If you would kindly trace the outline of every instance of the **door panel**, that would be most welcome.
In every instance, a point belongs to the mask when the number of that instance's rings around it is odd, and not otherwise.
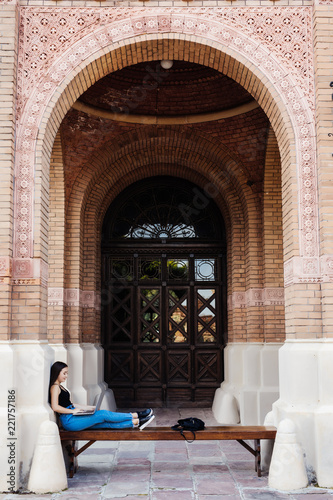
[[[134,352],[130,350],[115,350],[111,349],[107,351],[108,359],[109,376],[112,381],[114,385],[126,385],[134,383]]]
[[[219,381],[218,375],[220,371],[221,367],[221,350],[195,350],[195,362],[196,384],[198,386],[217,384]]]
[[[131,257],[112,255],[104,257],[104,288],[108,290],[108,301],[104,306],[103,318],[106,378],[115,395],[118,405],[125,407],[152,405],[159,406],[211,404],[215,390],[221,384],[223,373],[223,315],[221,269],[218,256],[199,258],[194,254],[183,256],[169,256],[161,251],[153,255],[135,254]]]
[[[139,313],[139,343],[161,343],[161,290],[158,288],[140,288],[138,289],[139,301],[138,311]]]
[[[133,288],[123,288],[121,289],[116,289],[112,290],[112,297],[109,305],[107,306],[108,310],[109,330],[111,334],[110,339],[111,343],[132,343],[133,319],[132,311],[133,311]]]
[[[160,385],[162,378],[162,355],[161,350],[144,350],[144,351],[140,349],[138,352],[138,372],[136,380],[138,384],[153,386]]]
[[[218,344],[217,329],[217,314],[216,310],[217,296],[217,288],[196,288],[195,293],[196,341],[197,344]]]
[[[188,350],[170,350],[172,349],[166,351],[166,365],[167,387],[178,386],[182,387],[191,385],[191,352]]]
[[[168,315],[167,318],[168,325],[167,344],[190,344],[189,335],[189,319],[188,315],[189,295],[189,288],[179,288],[173,287],[171,288],[167,288],[167,303],[166,310]]]

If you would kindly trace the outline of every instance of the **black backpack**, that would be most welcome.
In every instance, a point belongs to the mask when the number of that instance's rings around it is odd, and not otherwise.
[[[195,431],[203,430],[205,428],[205,424],[201,419],[193,417],[189,417],[191,418],[180,419],[177,424],[171,427],[173,431],[174,430],[179,431],[184,438],[187,442],[192,442],[196,439]],[[188,440],[185,435],[183,431],[188,431],[192,432],[193,436],[193,440]]]

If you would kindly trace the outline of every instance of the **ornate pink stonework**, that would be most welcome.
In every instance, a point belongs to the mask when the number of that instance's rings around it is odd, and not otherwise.
[[[240,308],[245,308],[246,306],[246,293],[244,292],[234,292],[230,297],[231,301],[229,302],[231,302],[228,306],[231,311],[231,309]]]
[[[76,306],[84,308],[92,308],[99,309],[97,297],[95,291],[83,291],[79,289],[74,289],[54,288],[48,287],[48,304],[54,306]]]
[[[55,306],[63,306],[64,304],[64,289],[59,287],[60,288],[53,288],[49,287],[48,290],[48,305]]]
[[[13,262],[13,278],[19,279],[22,278],[27,278],[34,277],[33,259],[15,259]]]
[[[264,306],[273,305],[284,305],[284,288],[280,287],[275,288],[260,288],[250,289],[245,292],[235,292],[228,297],[228,310],[239,308],[244,308]]]
[[[0,276],[3,277],[11,277],[12,273],[12,259],[9,257],[0,257]]]
[[[264,298],[263,299],[264,305],[284,305],[284,288],[280,287],[281,288],[266,288],[263,290],[263,294]]]
[[[308,258],[295,257],[287,261],[284,266],[284,276],[285,286],[289,286],[293,283],[310,283],[333,282],[333,255],[324,255],[320,257]]]
[[[81,291],[80,300],[81,300],[81,304],[83,308],[94,308],[96,304],[95,296],[95,292],[93,291]]]
[[[44,287],[47,287],[48,281],[48,264],[44,260],[36,258],[22,259],[15,258],[17,259],[12,259],[12,271],[11,275],[13,284],[26,284],[28,285],[39,284]]]
[[[321,257],[321,271],[323,278],[323,282],[333,282],[333,255],[326,255]]]
[[[268,48],[269,52],[276,55],[306,96],[312,108],[314,107],[314,92],[312,46],[311,8],[303,7],[274,7],[236,8],[232,7],[216,8],[184,8],[180,9],[154,8],[77,8],[65,9],[53,7],[43,8],[33,7],[21,8],[21,30],[20,55],[25,57],[24,65],[19,64],[19,84],[18,115],[21,115],[22,109],[38,82],[45,82],[39,86],[40,92],[47,92],[56,87],[55,80],[60,81],[65,74],[95,51],[111,43],[145,33],[158,33],[179,32],[211,37],[228,43],[231,33],[223,32],[222,25],[238,30],[245,35],[249,44],[250,39]],[[78,43],[76,50],[70,51],[60,67],[53,62],[62,60],[62,54]],[[57,74],[49,74],[52,67],[57,70]],[[260,66],[260,55],[256,55]]]
[[[32,222],[33,218],[33,182],[36,141],[40,123],[48,106],[51,111],[50,100],[61,83],[73,70],[102,50],[112,51],[113,42],[122,41],[130,43],[134,36],[153,34],[179,33],[201,43],[216,44],[223,52],[224,46],[259,68],[280,96],[288,112],[295,132],[299,178],[300,256],[309,259],[318,258],[318,231],[315,142],[312,43],[311,21],[312,9],[305,7],[274,7],[178,8],[120,8],[81,8],[33,7],[21,8],[20,36],[18,70],[17,147],[15,172],[16,178],[15,205],[16,218],[14,256],[23,260],[33,256]]]

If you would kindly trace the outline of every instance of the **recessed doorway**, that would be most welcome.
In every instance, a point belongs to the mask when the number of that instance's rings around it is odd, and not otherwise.
[[[170,177],[162,176],[139,181],[122,192],[109,208],[104,220],[102,248],[102,336],[105,353],[105,379],[114,392],[118,406],[127,407],[148,405],[161,406],[206,406],[212,403],[214,392],[223,380],[223,349],[226,342],[226,266],[225,233],[223,220],[213,199],[199,187],[187,181]]]

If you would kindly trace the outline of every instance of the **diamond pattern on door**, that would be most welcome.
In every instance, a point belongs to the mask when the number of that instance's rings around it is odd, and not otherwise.
[[[138,381],[139,383],[160,384],[162,374],[161,351],[151,352],[141,352],[141,350],[138,354]]]
[[[140,291],[140,342],[145,343],[154,342],[159,343],[161,339],[160,337],[161,333],[160,316],[160,289],[142,288]]]
[[[133,255],[133,266],[128,268],[133,271],[133,278],[124,283],[109,279],[105,284],[109,299],[104,308],[105,351],[107,355],[107,381],[112,388],[119,403],[123,408],[127,407],[153,405],[177,405],[181,406],[197,404],[206,405],[210,403],[223,378],[222,338],[223,330],[222,293],[219,278],[220,261],[216,258],[206,259],[189,254],[184,258],[170,256],[162,251],[158,256],[154,249],[150,253],[146,251]],[[127,259],[121,255],[115,258],[118,273],[121,278],[127,273]],[[200,278],[195,279],[199,262]]]
[[[118,384],[124,384],[133,383],[133,376],[134,372],[133,367],[134,366],[133,359],[133,353],[131,350],[130,352],[126,350],[127,351],[116,351],[112,352],[108,351],[109,364],[110,370],[110,377],[111,383]]]
[[[132,289],[128,288],[123,288],[116,291],[113,293],[109,311],[111,311],[110,317],[111,329],[111,342],[117,343],[120,342],[131,342],[132,338]]]
[[[197,380],[197,385],[210,385],[213,383],[218,383],[220,374],[220,352],[215,350],[213,351],[195,351],[195,368]]]
[[[181,383],[183,385],[190,384],[191,364],[191,353],[188,351],[170,351],[170,349],[167,353],[167,378],[169,386],[176,385]]]
[[[188,343],[188,289],[171,288],[173,289],[168,289],[168,343]]]
[[[217,343],[216,315],[216,289],[197,289],[196,294],[197,323],[197,330],[196,335],[198,343]]]

